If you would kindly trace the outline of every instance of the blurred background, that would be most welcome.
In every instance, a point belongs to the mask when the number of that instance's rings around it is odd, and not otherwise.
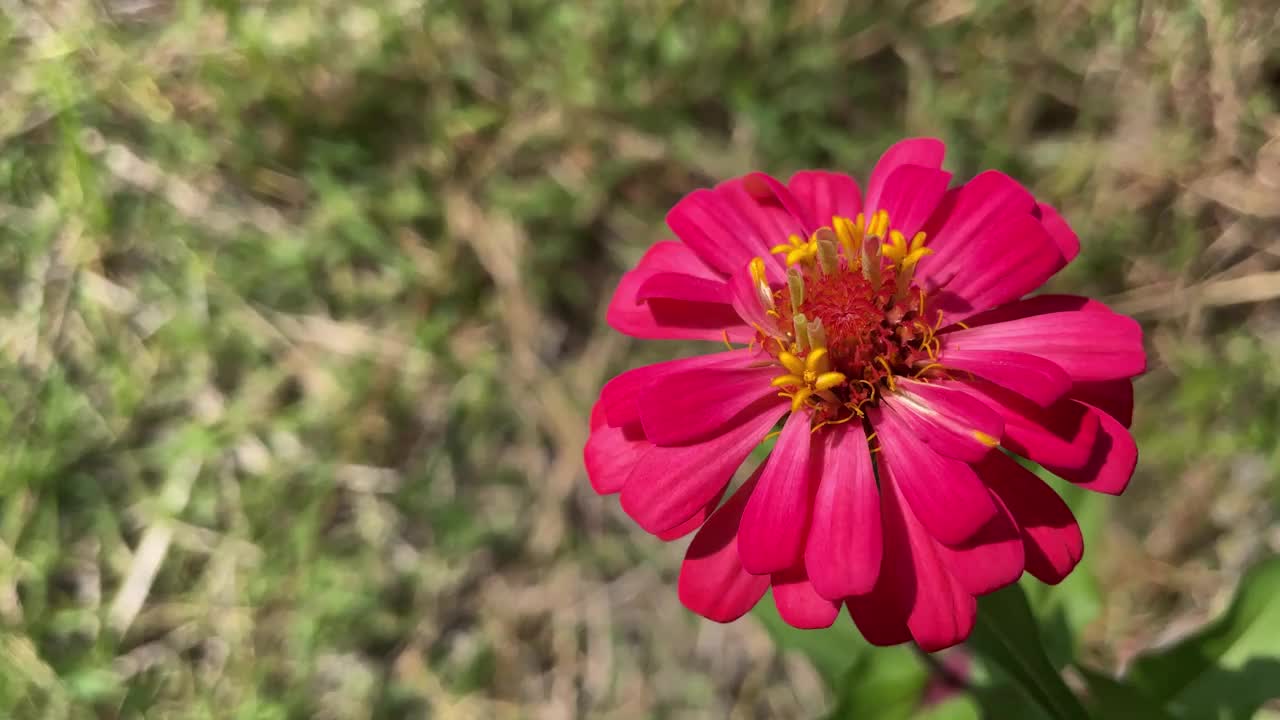
[[[814,653],[779,635],[767,612],[726,627],[695,620],[676,600],[675,575],[685,542],[659,543],[590,491],[580,462],[591,402],[612,373],[690,349],[624,339],[602,323],[616,276],[665,233],[663,214],[683,193],[738,173],[828,167],[864,176],[884,147],[904,135],[935,134],[949,142],[948,167],[962,178],[993,166],[1019,178],[1074,223],[1084,250],[1052,287],[1100,297],[1147,327],[1151,372],[1138,382],[1140,467],[1127,495],[1100,503],[1072,497],[1088,533],[1087,563],[1052,598],[1078,655],[1108,673],[1221,613],[1245,567],[1280,546],[1280,364],[1280,12],[1271,0],[870,1],[668,0],[0,0],[0,712],[3,718],[616,718],[815,718],[834,707],[829,668],[860,652],[854,636]]]

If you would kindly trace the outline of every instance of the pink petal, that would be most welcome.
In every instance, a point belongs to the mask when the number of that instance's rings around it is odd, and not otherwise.
[[[1044,294],[1009,303],[973,316],[964,322],[971,327],[1001,323],[1043,314],[1078,311],[1112,313],[1111,309],[1103,303],[1086,297],[1062,294]]]
[[[600,399],[593,405],[589,417],[589,428],[594,429],[607,424],[607,415],[605,411],[603,403]]]
[[[894,475],[912,511],[931,535],[946,544],[959,544],[972,537],[996,515],[997,508],[986,489],[967,464],[937,454],[912,434],[910,428],[895,415],[877,408],[870,411],[869,416],[877,436],[885,463],[892,465]],[[881,495],[885,483],[881,478]]]
[[[724,495],[725,486],[701,510],[684,522],[668,530],[656,533],[657,537],[664,541],[672,541],[680,538],[700,528],[707,519],[717,508]]]
[[[695,515],[722,490],[737,469],[790,406],[785,399],[769,397],[754,405],[738,424],[731,427],[722,435],[698,444],[674,447],[653,447],[638,460],[621,493],[621,507],[646,531],[656,534],[671,530]]]
[[[885,485],[879,499],[879,511],[883,525],[883,556],[875,583],[869,592],[846,598],[846,605],[854,622],[867,641],[876,646],[896,645],[912,639],[907,623],[917,596],[915,573],[905,523],[901,516],[902,510],[899,503],[894,501],[897,492]],[[878,462],[880,477],[887,480],[887,470],[884,462]]]
[[[786,241],[793,234],[805,236],[806,230],[803,223],[777,202],[770,200],[762,201],[748,189],[746,176],[721,182],[713,191],[725,207],[732,208],[737,217],[738,231],[744,233],[744,240],[750,246],[758,249],[754,254],[765,258],[766,264],[785,271],[783,256],[769,254],[769,248]],[[740,263],[731,267],[741,267]]]
[[[851,423],[826,428],[820,432],[822,444],[814,459],[820,463],[821,473],[805,550],[805,567],[815,589],[822,597],[834,600],[869,592],[874,584],[880,568],[882,549],[882,536],[878,490],[865,433],[861,425]]]
[[[1035,461],[1056,475],[1088,489],[1109,494],[1121,494],[1130,480],[1137,461],[1137,447],[1130,433],[1118,420],[1086,403],[1068,398],[1049,408],[1040,408],[1021,398],[988,383],[959,383],[960,388],[972,393],[980,393],[1005,419],[1005,436],[1002,444],[1011,451]]]
[[[1087,463],[1083,468],[1066,467],[1044,464],[1045,468],[1062,478],[1093,491],[1115,495],[1123,493],[1131,479],[1138,459],[1138,450],[1131,434],[1119,421],[1098,409],[1078,401],[1071,401],[1086,408],[1090,414],[1096,418],[1099,424],[1099,431]]]
[[[800,560],[808,522],[811,498],[810,443],[810,419],[807,412],[794,412],[788,419],[767,461],[758,487],[746,505],[739,534],[739,552],[744,568],[756,575],[778,572],[793,566]]]
[[[620,279],[618,289],[607,311],[606,321],[613,329],[630,336],[643,339],[684,339],[722,341],[727,338],[732,342],[746,343],[754,339],[754,331],[744,325],[731,304],[694,302],[665,298],[651,298],[641,303],[623,297],[629,294],[633,297],[641,280],[626,274]]]
[[[1003,433],[1003,422],[1000,415],[974,396],[941,383],[927,383],[901,378],[896,382],[896,390],[885,394],[883,399],[884,407],[894,414],[919,440],[941,455],[971,463],[981,458],[997,446]]]
[[[1000,511],[975,537],[956,547],[939,546],[938,550],[942,560],[948,567],[952,575],[968,593],[976,596],[992,592],[1016,581],[1023,572],[1025,560],[1022,538],[1009,510],[996,498]],[[991,453],[1004,457],[1002,453]]]
[[[870,594],[848,598],[847,603],[854,621],[872,644],[889,644],[901,640],[900,619],[903,615],[910,634],[921,648],[931,652],[957,644],[967,638],[976,620],[976,601],[948,571],[937,544],[909,509],[890,463],[882,462],[880,466],[882,514],[885,532],[885,555],[879,579]]]
[[[953,261],[967,251],[967,246],[993,227],[1007,218],[1031,214],[1035,206],[1035,200],[1031,193],[1010,177],[997,171],[985,171],[951,192],[924,228],[928,236],[927,245],[933,250],[932,263],[934,271],[951,266]],[[917,273],[922,279],[930,276],[923,264]]]
[[[803,230],[802,237],[806,238],[822,224],[816,224],[809,216],[808,209],[795,198],[787,187],[772,177],[762,172],[751,172],[743,178],[742,187],[762,205],[773,204],[789,213],[799,224]]]
[[[644,437],[643,431],[637,423],[614,427],[602,422],[592,428],[584,450],[584,461],[590,483],[598,494],[607,495],[621,491],[635,464],[653,446]]]
[[[1134,393],[1133,382],[1127,379],[1092,383],[1086,382],[1076,383],[1071,390],[1072,397],[1097,408],[1108,414],[1127,428],[1132,425],[1134,402]]]
[[[729,283],[732,300],[732,306],[744,325],[758,331],[775,336],[784,336],[775,317],[768,314],[768,310],[761,303],[749,265],[741,268],[731,277]]]
[[[744,571],[738,558],[737,537],[742,512],[757,483],[761,470],[757,469],[744,485],[720,508],[714,512],[690,544],[681,567],[678,584],[678,594],[681,602],[690,610],[706,618],[723,623],[732,622],[748,612],[759,600],[768,588],[770,580],[767,575],[753,575]]]
[[[701,188],[685,196],[669,212],[666,219],[669,227],[705,264],[726,276],[755,257],[768,252],[767,241],[753,233],[740,216],[738,210],[714,191]]]
[[[1081,469],[1088,465],[1098,442],[1100,424],[1096,416],[1078,403],[1065,399],[1047,408],[1040,407],[1019,396],[987,383],[968,383],[968,391],[977,393],[1005,419],[1005,435],[1002,443],[1007,449],[1048,467]]]
[[[1062,266],[1062,257],[1050,235],[1032,215],[1010,215],[975,236],[947,257],[939,258],[928,256],[920,264],[920,273],[928,272],[923,280],[926,288],[932,291],[928,306],[930,311],[939,311],[950,321],[962,320],[981,311],[1014,300],[1038,288]],[[944,283],[940,289],[934,290],[938,282]]]
[[[756,356],[746,355],[739,364],[722,363],[713,366],[665,372],[653,379],[637,399],[640,417],[647,438],[656,445],[677,445],[695,442],[717,432],[762,398],[776,396],[777,390],[769,384],[773,378],[786,373],[784,369],[773,363],[761,366]]]
[[[726,329],[735,341],[748,342],[755,334],[745,328],[730,305],[731,295],[727,285],[714,285],[723,279],[698,259],[689,248],[679,243],[665,241],[654,244],[633,270],[623,274],[605,317],[612,328],[631,336],[652,339],[723,339]],[[663,280],[653,281],[654,276],[664,276]],[[640,297],[640,291],[647,287],[644,297]],[[712,287],[719,293],[713,297]]]
[[[833,217],[837,216],[853,219],[862,209],[861,191],[856,181],[847,175],[826,171],[813,170],[797,172],[789,179],[788,187],[799,202],[806,207],[810,217],[819,226],[830,225]]]
[[[1050,361],[1027,353],[1004,351],[968,352],[960,350],[948,349],[939,355],[938,361],[947,367],[967,372],[1008,389],[1042,406],[1049,406],[1065,395],[1072,387],[1071,379],[1060,367]]]
[[[744,348],[725,352],[701,355],[643,366],[624,372],[607,382],[601,390],[599,404],[609,424],[617,427],[640,422],[638,399],[656,379],[670,372],[709,368],[722,364],[742,365],[756,354]]]
[[[1054,362],[1070,375],[1074,381],[1097,381],[1131,377],[1144,372],[1146,362],[1140,326],[1129,317],[1101,312],[1056,312],[946,333],[942,337],[943,350],[976,351],[1002,350],[1028,353]]]
[[[1081,248],[1079,238],[1069,225],[1053,207],[1047,204],[1039,203],[1037,207],[1041,222],[1057,245],[1064,259],[1064,266],[1075,258],[1079,253]]]
[[[1080,529],[1069,507],[1051,488],[1031,472],[1004,454],[994,453],[977,467],[979,474],[992,490],[999,496],[1019,527],[1026,554],[1026,570],[1046,584],[1057,584],[1073,570],[1083,556],[1084,544]]]
[[[913,640],[906,621],[910,607],[898,599],[891,590],[897,584],[882,576],[887,573],[898,573],[909,574],[913,569],[909,566],[896,565],[884,568],[874,590],[866,594],[846,599],[846,606],[852,619],[862,635],[870,644],[882,647],[900,644]],[[903,582],[915,582],[909,578]]]
[[[872,211],[884,207],[880,200],[887,181],[898,168],[904,165],[915,165],[933,169],[940,169],[945,155],[945,146],[942,141],[932,138],[913,138],[900,141],[887,149],[878,161],[869,177],[868,184],[868,193],[864,207]]]
[[[841,602],[828,600],[817,593],[807,577],[802,567],[797,567],[772,575],[772,591],[775,605],[782,619],[792,626],[801,629],[819,629],[831,626],[839,613]]]
[[[660,272],[651,275],[641,283],[637,289],[635,298],[638,303],[654,299],[682,300],[692,302],[726,305],[731,303],[731,293],[727,283],[719,279],[712,280],[674,272]]]
[[[867,209],[884,210],[890,215],[891,227],[900,231],[909,239],[921,228],[938,206],[946,191],[951,178],[950,173],[930,168],[913,165],[904,165],[897,168],[888,178],[878,199],[878,205],[867,204]]]
[[[726,274],[718,272],[701,260],[691,248],[684,244],[671,240],[655,242],[632,270],[647,275],[659,273],[676,273],[709,280],[723,280]]]
[[[740,317],[731,305],[724,305],[655,298],[642,303],[636,312],[612,312],[607,318],[608,324],[616,330],[632,337],[644,339],[678,340],[682,339],[705,340],[716,342],[747,343],[754,339],[755,332],[743,324]]]

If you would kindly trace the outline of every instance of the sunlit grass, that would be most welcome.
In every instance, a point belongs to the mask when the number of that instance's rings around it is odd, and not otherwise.
[[[1162,563],[1194,562],[1205,575],[1168,575],[1159,617],[1138,610],[1156,580],[1099,569],[1103,584],[1127,598],[1103,618],[1140,644],[1169,617],[1210,600],[1272,536],[1274,481],[1237,482],[1242,461],[1275,466],[1274,320],[1256,298],[1204,309],[1169,289],[1270,270],[1276,214],[1245,202],[1270,186],[1262,146],[1277,131],[1275,70],[1261,50],[1278,28],[1266,1],[1139,9],[1144,4],[862,3],[842,13],[831,3],[540,2],[71,0],[0,8],[0,405],[0,717],[49,717],[412,717],[431,706],[443,717],[519,717],[525,707],[630,717],[721,716],[737,705],[777,717],[810,715],[827,702],[804,669],[776,657],[755,626],[696,627],[677,606],[671,572],[681,547],[629,543],[613,504],[590,495],[579,467],[587,410],[603,378],[646,359],[602,326],[602,309],[617,273],[662,233],[663,213],[685,191],[746,169],[867,168],[887,142],[913,132],[945,136],[959,175],[994,165],[1022,178],[1073,220],[1086,249],[1055,289],[1086,291],[1138,307],[1152,330],[1152,376],[1139,384],[1143,466],[1118,514],[1145,528],[1207,472],[1265,509],[1247,525],[1205,514],[1186,530],[1249,545],[1245,549],[1179,548]],[[1135,555],[1143,538],[1119,528]]]

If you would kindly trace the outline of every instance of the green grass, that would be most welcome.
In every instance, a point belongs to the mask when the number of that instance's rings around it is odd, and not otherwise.
[[[840,3],[623,1],[73,0],[0,4],[0,427],[0,717],[333,718],[588,716],[639,717],[806,716],[827,704],[810,671],[776,655],[751,622],[725,630],[692,623],[676,604],[673,572],[681,550],[645,538],[586,486],[579,455],[593,394],[609,373],[673,351],[616,338],[600,319],[615,277],[663,232],[661,216],[685,191],[737,172],[823,166],[864,172],[889,141],[916,132],[944,136],[958,176],[998,166],[1061,208],[1083,236],[1084,253],[1055,287],[1109,298],[1149,323],[1153,371],[1139,386],[1143,461],[1132,495],[1114,503],[1115,564],[1135,558],[1150,572],[1099,571],[1111,594],[1095,652],[1113,659],[1228,588],[1245,561],[1220,547],[1229,540],[1255,555],[1274,533],[1279,415],[1274,304],[1252,300],[1201,306],[1168,290],[1272,270],[1278,213],[1244,201],[1275,190],[1270,139],[1280,134],[1280,58],[1272,47],[1278,21],[1268,1],[1138,3],[864,2],[837,13]],[[1196,515],[1186,536],[1210,539],[1162,556],[1144,537],[1209,476],[1219,496],[1243,496],[1248,516]],[[1251,458],[1265,466],[1262,483],[1239,478]]]

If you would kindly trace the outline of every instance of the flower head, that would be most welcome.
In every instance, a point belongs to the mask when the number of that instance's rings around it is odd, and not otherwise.
[[[770,589],[782,618],[800,628],[828,627],[844,605],[866,638],[877,645],[913,641],[932,651],[966,639],[976,618],[975,597],[1014,582],[1025,570],[1046,583],[1060,582],[1084,552],[1080,530],[1062,498],[1014,457],[1032,460],[1067,481],[1107,494],[1123,492],[1138,456],[1129,431],[1133,377],[1146,368],[1140,327],[1086,297],[1045,295],[1022,299],[1075,257],[1078,239],[1058,213],[1002,173],[987,171],[954,188],[942,166],[944,144],[934,139],[912,139],[891,147],[874,167],[864,197],[852,177],[823,171],[799,172],[786,184],[758,172],[686,195],[666,218],[678,241],[657,242],[621,281],[607,314],[613,328],[638,338],[711,339],[730,349],[634,369],[607,382],[593,411],[585,459],[592,486],[601,494],[620,493],[622,507],[643,529],[669,540],[696,531],[680,573],[679,597],[694,612],[724,623],[742,616]],[[730,481],[754,449],[776,434],[770,456],[724,501]]]

